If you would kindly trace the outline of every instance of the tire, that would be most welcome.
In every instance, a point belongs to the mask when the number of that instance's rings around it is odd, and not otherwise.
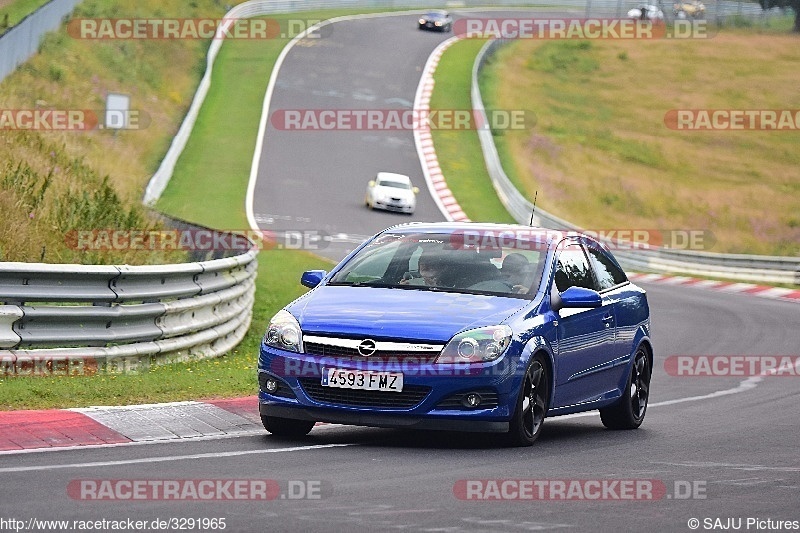
[[[514,414],[511,420],[507,438],[508,443],[513,446],[531,446],[540,435],[549,403],[550,377],[547,363],[543,355],[537,354],[529,364],[522,382]]]
[[[261,418],[263,426],[267,431],[276,436],[289,437],[301,437],[307,435],[315,425],[315,421],[297,420],[266,416],[262,415]]]
[[[650,358],[647,349],[641,344],[637,349],[624,393],[618,402],[611,406],[600,410],[601,421],[605,427],[615,430],[625,430],[638,428],[644,420],[649,396],[649,390],[652,371]]]

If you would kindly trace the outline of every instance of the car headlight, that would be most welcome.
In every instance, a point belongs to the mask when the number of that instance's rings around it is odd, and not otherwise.
[[[420,18],[418,22],[420,23],[418,24],[425,24],[426,22],[427,21],[423,18]]]
[[[437,26],[442,26],[443,23],[440,21],[436,21],[434,24]]]
[[[299,324],[292,314],[285,310],[281,310],[272,318],[263,339],[264,344],[276,348],[293,352],[302,353],[302,333]]]
[[[484,327],[465,331],[454,336],[448,343],[437,358],[436,363],[477,363],[494,361],[503,355],[511,342],[512,334],[511,328],[506,325]]]

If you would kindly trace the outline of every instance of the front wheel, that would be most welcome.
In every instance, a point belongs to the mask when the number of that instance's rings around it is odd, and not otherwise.
[[[507,438],[510,444],[516,446],[531,446],[536,440],[541,432],[549,400],[549,385],[550,381],[547,364],[544,357],[540,354],[534,357],[527,369],[523,380],[514,415],[511,420]]]
[[[600,409],[601,420],[605,427],[617,430],[638,428],[644,420],[649,396],[649,389],[652,370],[649,355],[643,346],[638,347],[624,393],[617,403],[607,408]]]
[[[315,425],[315,421],[298,420],[281,418],[261,415],[262,424],[266,430],[276,436],[289,437],[301,437],[307,435]]]

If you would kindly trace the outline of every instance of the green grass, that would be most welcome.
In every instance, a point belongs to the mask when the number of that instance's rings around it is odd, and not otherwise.
[[[20,21],[46,3],[50,0],[12,0],[7,3],[0,1],[0,30],[0,36],[13,26],[17,25]]]
[[[486,169],[477,133],[473,130],[458,130],[432,129],[432,135],[439,163],[448,186],[469,218],[474,221],[498,222],[498,223],[514,221],[505,209],[495,193]],[[430,106],[432,110],[457,110],[472,109],[470,93],[472,66],[476,55],[485,42],[483,40],[467,39],[455,43],[446,50],[442,57],[434,75],[435,84]]]
[[[708,40],[598,41],[517,41],[501,49],[482,77],[486,107],[511,108],[530,106],[537,115],[537,126],[529,131],[514,131],[498,138],[498,149],[507,173],[529,199],[538,190],[538,206],[586,228],[636,228],[699,229],[713,232],[717,241],[706,251],[797,256],[800,252],[800,207],[797,132],[753,131],[690,132],[671,129],[665,125],[665,115],[672,109],[797,109],[800,104],[791,66],[798,61],[797,36],[788,34],[786,20],[774,19],[768,24],[750,28],[724,27]],[[769,48],[769,55],[756,52]]]
[[[251,164],[258,128],[258,122],[267,82],[273,64],[286,42],[274,40],[266,42],[232,41],[220,49],[212,77],[212,85],[187,146],[181,156],[168,186],[157,203],[157,209],[183,219],[218,228],[247,228],[244,205]]]

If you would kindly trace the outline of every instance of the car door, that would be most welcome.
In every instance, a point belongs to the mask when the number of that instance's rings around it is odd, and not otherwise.
[[[643,291],[639,288],[629,283],[626,274],[611,257],[609,253],[596,244],[588,244],[586,248],[594,276],[604,300],[608,300],[614,305],[615,325],[615,337],[614,350],[618,358],[623,359],[629,358],[635,349],[634,343],[640,326],[648,321],[649,313],[646,298]],[[617,378],[621,381],[628,367],[617,367]]]
[[[616,387],[616,382],[611,381],[612,363],[616,355],[615,344],[616,340],[614,299],[608,295],[602,295],[602,306],[595,308],[560,309],[558,313],[556,366],[555,395],[554,402],[556,407],[568,406],[598,399]],[[558,249],[554,284],[560,293],[573,286],[598,290],[597,283],[584,248],[579,242],[565,241]]]

